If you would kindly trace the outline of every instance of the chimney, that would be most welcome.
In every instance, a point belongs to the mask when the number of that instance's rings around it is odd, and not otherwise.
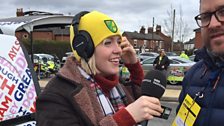
[[[161,31],[161,25],[157,25],[156,28],[156,33],[160,33]]]
[[[17,17],[22,16],[24,16],[23,9],[24,8],[17,8],[17,12],[16,13]]]
[[[143,25],[140,30],[140,33],[145,34],[145,29]]]
[[[148,27],[148,33],[153,33],[153,28],[152,27]]]

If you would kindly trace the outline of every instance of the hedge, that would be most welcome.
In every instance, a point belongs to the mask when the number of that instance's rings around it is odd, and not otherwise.
[[[63,56],[65,56],[66,51],[67,52],[71,52],[70,42],[66,41],[52,41],[38,40],[34,40],[33,43],[33,54],[38,53],[44,53],[48,54],[55,55],[61,60]],[[30,55],[31,53],[31,45],[30,41],[26,40],[22,40],[22,42],[27,50]]]

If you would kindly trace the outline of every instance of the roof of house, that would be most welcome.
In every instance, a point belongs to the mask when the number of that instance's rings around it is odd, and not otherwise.
[[[183,44],[194,44],[195,42],[195,38],[193,38],[188,41]]]
[[[162,39],[159,35],[150,33],[145,34],[136,32],[131,32],[125,31],[123,34],[127,35],[129,38],[133,39],[148,40],[152,40],[163,41],[163,37]]]
[[[66,28],[54,28],[53,31],[54,35],[63,35],[61,34],[66,35],[70,35],[70,32],[69,27],[64,27]]]
[[[3,34],[2,30],[0,28],[0,34]]]
[[[202,30],[200,28],[196,28],[195,30],[194,28],[194,32],[200,32]]]

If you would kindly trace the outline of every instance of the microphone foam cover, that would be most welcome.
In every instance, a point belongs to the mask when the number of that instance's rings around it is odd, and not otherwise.
[[[166,77],[161,71],[157,70],[152,70],[148,72],[145,76],[144,81],[143,79],[141,87],[142,91],[142,95],[144,95],[158,98],[159,99],[160,99],[165,91],[166,86],[167,82]]]

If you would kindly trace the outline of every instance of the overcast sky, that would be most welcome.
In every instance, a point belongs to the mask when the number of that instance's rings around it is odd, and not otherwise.
[[[4,0],[0,5],[1,10],[0,13],[0,18],[16,17],[16,8],[23,8],[23,11],[45,11],[55,13],[61,13],[65,15],[69,14],[74,15],[80,11],[86,10],[89,11],[95,10],[100,11],[110,16],[116,21],[122,32],[125,31],[139,31],[140,27],[143,26],[147,27],[152,26],[153,18],[154,16],[155,22],[154,20],[155,27],[158,23],[158,25],[162,25],[162,31],[163,29],[165,19],[168,19],[167,11],[171,11],[171,4],[176,11],[177,17],[180,12],[180,6],[182,7],[183,15],[184,22],[189,26],[191,33],[188,38],[194,37],[193,29],[198,28],[194,20],[194,16],[198,15],[199,5],[199,0]]]

